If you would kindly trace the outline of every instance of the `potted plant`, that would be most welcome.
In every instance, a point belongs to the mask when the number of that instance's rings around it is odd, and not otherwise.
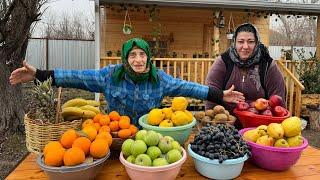
[[[172,55],[173,58],[177,58],[177,53],[175,52],[173,52]]]
[[[116,53],[117,57],[121,57],[121,51],[119,49]]]
[[[112,51],[108,50],[110,51],[106,51],[108,52],[106,53],[108,57],[111,57],[112,55]]]

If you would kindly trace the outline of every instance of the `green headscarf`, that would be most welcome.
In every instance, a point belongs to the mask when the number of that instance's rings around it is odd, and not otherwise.
[[[127,74],[130,78],[132,80],[136,83],[142,82],[147,80],[150,79],[152,83],[157,83],[157,70],[155,66],[152,63],[150,59],[151,57],[150,49],[148,43],[142,39],[138,38],[133,38],[124,43],[122,47],[122,56],[121,54],[122,64],[123,64],[120,68],[116,70],[112,76],[113,81],[117,83],[118,83],[123,79],[125,74]],[[149,71],[145,73],[138,73],[133,70],[128,62],[128,55],[134,46],[136,46],[141,49],[145,52],[147,56],[147,60],[146,67]]]

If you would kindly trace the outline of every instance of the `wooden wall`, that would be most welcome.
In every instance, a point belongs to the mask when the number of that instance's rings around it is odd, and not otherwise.
[[[210,9],[175,8],[165,7],[160,8],[159,22],[161,25],[161,35],[168,37],[172,34],[173,40],[169,45],[169,51],[175,51],[180,58],[186,53],[188,58],[191,58],[195,52],[200,53],[208,52],[211,55],[212,48],[211,43],[211,39],[214,29],[212,23],[212,15],[214,11]],[[122,32],[123,22],[124,24],[125,11],[119,12],[104,8],[102,14],[101,31],[101,55],[104,56],[108,50],[114,51],[121,50],[122,44],[127,40],[134,37],[151,37],[152,33],[152,29],[155,22],[149,22],[149,13],[144,14],[143,12],[129,12],[130,17],[133,28],[133,33],[130,35],[124,35]],[[224,10],[223,13],[225,17],[225,28],[219,28],[220,32],[219,47],[221,53],[229,47],[230,42],[226,37],[229,19],[231,12],[235,21],[235,27],[245,22],[245,12],[241,11],[236,11]],[[250,21],[256,25],[260,34],[262,42],[269,46],[269,18],[265,19],[263,18],[251,18]]]

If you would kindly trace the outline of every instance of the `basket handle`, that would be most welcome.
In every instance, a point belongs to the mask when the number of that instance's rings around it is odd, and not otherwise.
[[[55,122],[56,124],[59,123],[60,110],[61,100],[61,95],[62,87],[59,87],[58,89],[57,102],[56,113]]]

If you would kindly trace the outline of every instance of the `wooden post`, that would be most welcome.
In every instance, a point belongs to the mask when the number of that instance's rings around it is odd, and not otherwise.
[[[310,118],[309,116],[310,129],[317,131],[320,131],[320,109],[319,105],[315,107],[313,107],[307,106],[309,112]]]

